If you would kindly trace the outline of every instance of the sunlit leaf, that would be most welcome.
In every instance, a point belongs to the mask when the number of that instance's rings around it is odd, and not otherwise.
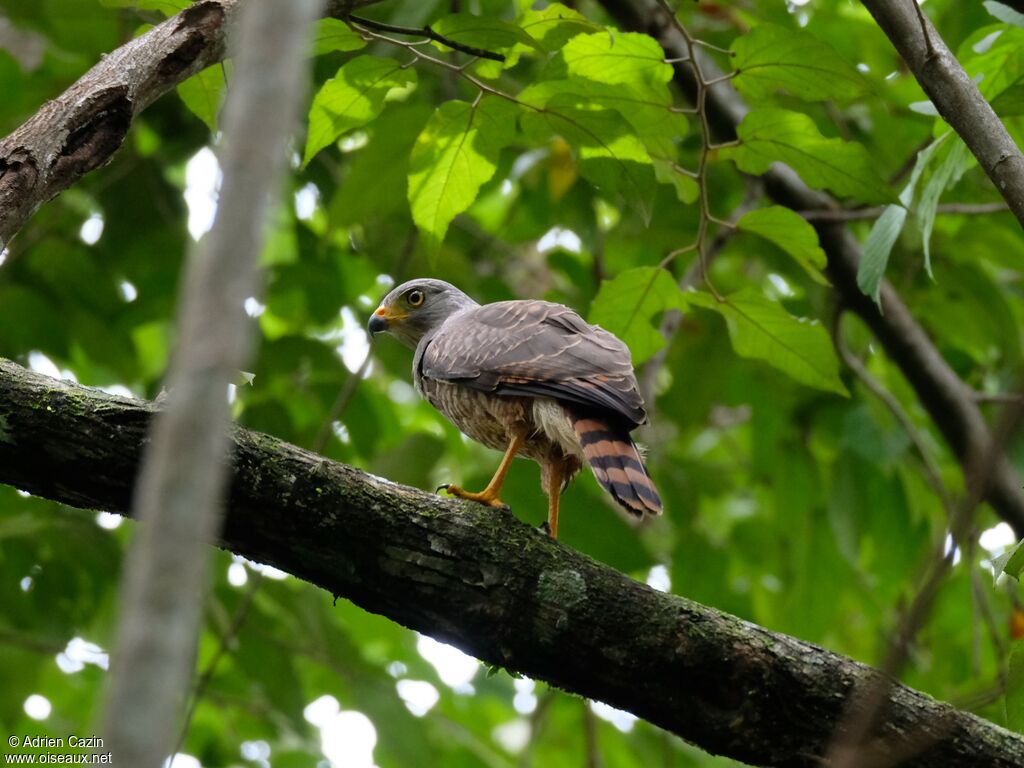
[[[368,145],[355,154],[343,183],[336,189],[329,205],[329,222],[332,227],[369,221],[374,218],[388,215],[397,210],[408,211],[407,188],[409,155],[417,137],[432,112],[424,103],[398,105],[390,114],[393,119],[375,122]]]
[[[519,26],[530,35],[532,39],[547,51],[554,51],[564,46],[566,42],[577,34],[594,32],[599,25],[589,20],[577,11],[559,3],[552,3],[540,10],[526,9],[519,21]]]
[[[852,197],[863,202],[889,202],[895,197],[878,175],[877,164],[861,144],[828,138],[821,135],[811,118],[803,114],[776,109],[751,111],[737,129],[741,145],[722,150],[722,155],[734,160],[741,170],[755,174],[764,173],[776,160],[788,164],[811,186],[817,189],[828,189],[839,195]]]
[[[672,67],[664,61],[665,55],[659,44],[651,37],[637,33],[610,31],[573,37],[563,48],[562,52],[570,74],[602,83],[632,85],[641,88],[666,84],[672,79],[673,73]]]
[[[827,264],[826,256],[818,242],[818,236],[814,229],[806,220],[790,209],[777,206],[773,206],[747,213],[737,223],[737,229],[758,235],[772,242],[791,256],[807,273],[817,283],[828,286],[828,281],[821,271]]]
[[[441,105],[427,123],[414,145],[410,158],[408,195],[414,221],[427,238],[428,252],[436,252],[453,218],[468,208],[475,200],[481,186],[491,178],[495,171],[500,150],[514,139],[517,107],[503,99],[489,96],[474,104],[458,101],[448,101]]]
[[[820,389],[847,396],[847,389],[839,377],[839,367],[834,348],[826,330],[818,322],[794,317],[786,312],[780,304],[771,301],[752,289],[744,289],[719,301],[709,294],[693,291],[686,294],[688,303],[718,312],[726,320],[734,350],[741,356],[764,361],[801,383]]]
[[[226,70],[221,64],[216,64],[205,69],[181,83],[177,88],[178,95],[191,112],[206,124],[211,133],[217,131],[217,120],[226,86]]]
[[[868,92],[868,83],[862,75],[839,55],[833,47],[806,31],[761,23],[734,41],[732,47],[735,57],[732,63],[737,73],[734,81],[737,89],[750,99],[765,99],[781,89],[805,101],[835,100],[842,102],[851,100]]]
[[[433,30],[457,43],[495,53],[503,53],[520,44],[539,51],[543,50],[527,31],[516,25],[493,18],[469,13],[454,13],[443,17],[430,25]],[[450,50],[445,44],[435,41],[434,45],[443,50]]]
[[[359,33],[355,31],[341,20],[332,18],[326,18],[320,20],[317,24],[314,41],[314,54],[319,55],[333,51],[350,51],[362,49],[366,44]]]
[[[645,219],[649,218],[656,184],[650,152],[633,127],[618,109],[602,108],[601,100],[591,101],[585,94],[587,87],[566,80],[543,84],[527,90],[520,100],[544,109],[525,113],[523,117],[523,129],[533,141],[544,141],[552,135],[564,138],[578,154],[580,172],[601,190],[621,194],[641,212]],[[637,109],[636,120],[645,122],[644,110]],[[599,92],[608,86],[592,84]]]
[[[326,81],[314,97],[309,114],[309,127],[303,162],[307,164],[312,157],[347,131],[365,124],[379,115],[389,97],[403,96],[416,81],[415,70],[404,67],[393,59],[368,56],[360,56],[344,64],[334,77]]]
[[[615,334],[629,346],[633,356],[634,365],[641,363],[665,346],[665,339],[651,322],[665,310],[682,308],[685,303],[683,296],[669,272],[658,267],[640,267],[622,272],[612,280],[603,281],[590,309],[589,320]]]

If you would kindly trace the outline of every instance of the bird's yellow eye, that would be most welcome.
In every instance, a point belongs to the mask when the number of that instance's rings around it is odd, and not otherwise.
[[[423,292],[418,289],[414,289],[407,294],[407,301],[410,307],[418,307],[423,304],[425,296]]]

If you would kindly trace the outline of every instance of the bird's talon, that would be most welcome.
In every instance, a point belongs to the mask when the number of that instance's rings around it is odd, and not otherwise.
[[[466,500],[473,501],[494,508],[498,508],[507,507],[493,491],[486,490],[482,492],[469,492],[454,484],[449,484],[438,487],[443,489],[452,496]]]
[[[451,484],[441,484],[435,489],[435,493],[439,493],[443,490],[447,491],[449,489],[450,485]]]
[[[551,535],[551,531],[549,523],[546,520],[540,524],[537,529],[549,537]]]

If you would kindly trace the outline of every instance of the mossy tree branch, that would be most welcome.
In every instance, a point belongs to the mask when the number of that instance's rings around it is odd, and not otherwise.
[[[873,669],[798,639],[776,633],[679,597],[660,593],[553,540],[506,512],[449,500],[383,480],[259,433],[236,427],[232,434],[231,495],[221,545],[247,557],[271,564],[397,622],[456,645],[480,659],[627,710],[707,750],[758,765],[818,766],[854,685],[877,674]],[[148,423],[156,410],[154,403],[118,397],[30,372],[11,362],[0,360],[0,482],[71,505],[126,513]],[[1024,764],[1024,739],[975,716],[954,709],[906,687],[894,685],[885,704],[879,751],[912,756],[903,766],[1016,766]]]

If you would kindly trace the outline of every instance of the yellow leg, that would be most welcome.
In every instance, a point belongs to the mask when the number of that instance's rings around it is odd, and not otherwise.
[[[493,507],[500,507],[505,506],[499,497],[501,488],[512,461],[525,440],[526,430],[518,430],[512,437],[501,462],[491,480],[483,491],[476,493],[467,491],[456,485],[452,484],[441,486],[450,494],[460,498],[475,501]]]
[[[547,490],[549,499],[548,526],[552,538],[557,538],[560,496],[562,489],[563,464],[561,460],[555,460],[550,465],[548,488]]]

